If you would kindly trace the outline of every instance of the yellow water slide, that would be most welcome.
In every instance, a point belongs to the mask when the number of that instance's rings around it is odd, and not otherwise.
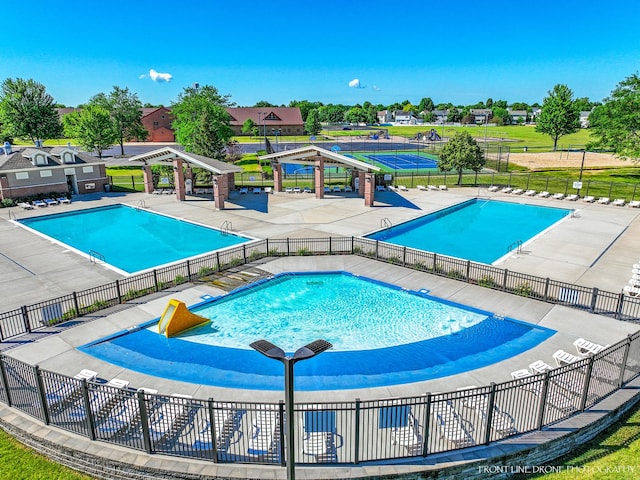
[[[171,299],[168,303],[159,321],[158,326],[159,333],[164,333],[167,337],[171,337],[191,328],[201,325],[211,320],[192,313],[187,307],[185,303],[179,300]]]

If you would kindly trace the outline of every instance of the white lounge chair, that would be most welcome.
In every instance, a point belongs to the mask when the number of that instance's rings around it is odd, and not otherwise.
[[[438,187],[434,185],[429,185],[431,184],[427,185],[427,189],[430,190],[434,190],[432,191],[438,190]]]
[[[550,196],[550,192],[546,191],[543,191],[539,193],[538,196],[542,198],[548,198]]]
[[[427,189],[428,188],[423,185],[418,185],[415,187],[419,190],[426,191]]]
[[[22,208],[26,210],[29,210],[34,209],[34,206],[29,203],[25,202],[19,202],[17,205]]]
[[[521,369],[511,372],[511,375],[512,379],[520,379],[529,377],[533,375],[528,369]]]
[[[442,191],[447,191],[448,189],[446,185],[439,185],[438,189]]]
[[[561,200],[565,198],[565,195],[562,193],[556,193],[551,197],[554,199]]]
[[[636,296],[640,295],[640,288],[627,285],[623,287],[623,289],[624,293],[629,295],[632,296]]]
[[[512,193],[515,195],[520,195],[524,193],[524,190],[520,188],[517,188],[512,191]]]
[[[600,197],[597,202],[599,204],[608,204],[610,203],[610,199],[607,197]]]
[[[346,185],[344,189],[345,192],[353,192],[353,188],[349,185]]]
[[[239,193],[242,194],[248,194],[249,191],[248,187],[241,187]]]
[[[554,360],[555,360],[558,367],[579,361],[581,358],[575,355],[569,353],[563,350],[557,350],[553,355]]]
[[[339,186],[334,186],[332,190],[334,192],[338,193],[342,191],[341,187]]]
[[[582,355],[594,354],[598,353],[607,347],[596,343],[588,341],[583,338],[579,338],[573,342],[574,346],[575,346],[578,353]]]
[[[286,187],[285,189],[285,193],[293,193],[293,188],[291,187]]]
[[[54,391],[46,393],[46,398],[50,408],[53,409],[57,408],[65,404],[73,403],[81,393],[81,384],[75,382],[65,383],[60,383]],[[97,379],[97,372],[88,369],[84,369],[74,376],[74,380],[82,380],[91,381]]]
[[[509,193],[513,192],[513,189],[510,187],[505,187],[501,189],[501,192],[504,193]]]
[[[278,412],[275,410],[259,410],[256,414],[252,427],[251,436],[249,440],[247,452],[251,455],[256,456],[264,456],[272,453],[276,446],[276,442],[278,431]]]
[[[434,417],[440,431],[440,436],[451,442],[457,447],[469,446],[475,443],[471,434],[472,426],[469,422],[462,419],[450,400],[445,400],[432,403],[431,408],[431,413]]]
[[[138,420],[140,413],[140,403],[137,395],[132,395],[113,409],[103,422],[96,425],[96,434],[104,438],[110,438],[124,432],[130,428],[130,426]],[[150,394],[156,394],[157,390],[145,388],[141,388],[137,390]]]
[[[273,191],[272,187],[266,187],[265,186],[264,191],[266,194],[271,194]]]
[[[493,411],[491,417],[491,428],[501,435],[511,434],[516,432],[515,423],[515,419],[509,414],[501,409],[498,405],[494,404]],[[479,417],[486,423],[488,419],[489,409],[489,397],[485,394],[473,396],[463,399],[462,404],[466,407],[475,410]],[[478,388],[474,386],[457,389],[460,390],[468,390]]]
[[[585,196],[583,200],[588,203],[592,203],[595,202],[595,197],[591,196]]]
[[[253,189],[253,193],[256,194],[261,194],[262,192],[262,191],[261,187],[254,187]]]
[[[328,186],[324,186],[324,193],[331,193],[331,188]]]
[[[69,198],[65,197],[58,197],[56,200],[61,204],[70,204],[71,202],[71,200]]]
[[[300,187],[294,187],[293,189],[293,193],[302,193],[302,191]]]
[[[98,385],[89,398],[89,406],[93,416],[100,415],[100,412],[108,410],[120,398],[117,394],[117,389],[126,389],[129,385],[129,381],[114,378],[103,385]],[[85,408],[84,402],[80,402],[77,406],[66,413],[69,418],[78,421],[84,421],[87,417],[87,412]]]
[[[544,373],[545,372],[553,369],[553,367],[549,365],[542,360],[537,360],[529,365],[529,369],[531,370],[532,374]]]
[[[398,190],[403,191],[408,191],[408,188],[407,187],[403,185],[399,185],[398,188]]]
[[[235,411],[230,408],[225,408],[224,405],[222,409],[214,409],[213,414],[214,426],[216,438],[216,446],[219,448],[232,438],[236,429],[235,415]],[[213,449],[212,434],[212,426],[208,417],[202,418],[197,427],[197,431],[192,446],[197,450],[209,450]]]
[[[617,206],[624,206],[626,203],[624,199],[618,198],[620,199],[615,199],[612,203],[612,205]]]
[[[384,185],[376,185],[376,191],[385,191],[386,189]]]
[[[577,201],[579,198],[580,197],[576,194],[571,194],[566,197],[566,200],[571,201]]]
[[[396,187],[392,185],[388,185],[387,188],[388,191],[394,191],[394,192],[396,191]]]
[[[640,201],[636,200],[633,200],[628,203],[629,208],[630,207],[635,208],[640,208]]]
[[[41,200],[34,200],[32,203],[34,207],[39,207],[39,208],[43,207],[47,207],[47,203]]]
[[[312,193],[312,191],[310,187],[304,187],[303,192],[304,193]]]
[[[489,187],[488,186],[488,191],[493,192],[497,192],[499,189],[499,187],[494,185],[493,185]]]
[[[529,189],[531,190],[526,190],[524,193],[525,196],[535,196],[536,194],[536,190],[535,190]]]
[[[149,433],[152,441],[157,442],[170,437],[178,431],[179,427],[184,426],[184,420],[188,412],[189,406],[188,400],[192,398],[190,395],[172,394],[160,407],[153,412],[149,420]]]
[[[303,413],[302,424],[303,454],[314,456],[318,459],[335,455],[336,445],[335,446],[336,429],[335,412],[327,410],[310,410]]]

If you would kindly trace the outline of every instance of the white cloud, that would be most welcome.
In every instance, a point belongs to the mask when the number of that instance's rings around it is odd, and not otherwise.
[[[139,74],[139,79],[143,79],[148,77],[147,76],[146,74],[141,74],[140,76]]]
[[[148,75],[151,80],[155,82],[169,82],[172,80],[173,76],[169,73],[162,73],[158,72],[151,68]],[[143,78],[142,75],[141,78]]]
[[[380,91],[380,88],[375,85],[373,85],[372,88],[374,91]]]
[[[359,79],[355,78],[356,79],[351,80],[348,84],[350,88],[366,88],[361,84]]]

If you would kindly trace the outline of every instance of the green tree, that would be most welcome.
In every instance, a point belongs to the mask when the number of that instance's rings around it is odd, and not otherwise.
[[[202,87],[187,87],[181,92],[171,108],[175,120],[171,123],[176,134],[176,139],[187,151],[217,159],[225,159],[225,146],[234,134],[230,124],[230,118],[224,107],[232,106],[228,95],[221,95],[215,87],[206,85]]]
[[[259,101],[255,103],[254,107],[265,108],[277,107],[278,106],[270,103],[270,102],[263,100]]]
[[[498,107],[494,107],[492,110],[493,114],[492,117],[492,121],[498,125],[510,125],[512,120],[510,115],[506,108]]]
[[[324,105],[320,102],[310,102],[306,100],[300,101],[293,100],[289,102],[289,107],[299,108],[300,110],[303,122],[306,122],[307,117],[310,111],[318,108]]]
[[[64,129],[66,136],[74,138],[87,151],[96,152],[101,159],[103,151],[115,144],[118,140],[119,134],[118,130],[109,110],[98,104],[89,104],[80,111],[73,112],[64,116]]]
[[[573,99],[573,93],[569,87],[560,83],[554,86],[553,90],[548,92],[548,97],[544,98],[540,115],[537,117],[535,131],[549,135],[553,141],[553,151],[557,150],[558,139],[562,136],[576,132],[580,129],[580,122],[579,118],[580,112]]]
[[[620,158],[629,159],[636,163],[640,160],[640,117],[639,113],[640,105],[640,78],[637,73],[619,83],[602,105],[596,107],[589,117],[590,127],[594,136],[598,138],[589,148],[595,147],[611,150]]]
[[[3,136],[23,138],[28,138],[32,141],[60,138],[63,132],[63,128],[56,110],[53,97],[46,92],[45,86],[31,79],[26,80],[21,78],[12,79],[7,77],[2,83],[0,90],[0,123],[3,128]]]
[[[248,118],[243,124],[241,132],[245,134],[250,134],[256,136],[258,135],[259,130],[256,123],[250,118]]]
[[[462,181],[462,174],[464,169],[476,171],[480,171],[485,164],[486,160],[481,149],[468,132],[464,131],[458,131],[443,147],[440,153],[438,165],[440,170],[445,171],[454,170],[458,172],[458,186]]]
[[[447,122],[452,123],[461,121],[462,117],[462,115],[458,110],[457,108],[453,107],[447,110]]]
[[[305,131],[310,135],[317,135],[321,130],[321,123],[319,117],[318,109],[313,109],[308,112],[307,118],[305,122]]]
[[[347,122],[356,124],[361,123],[366,123],[367,119],[367,114],[363,108],[359,107],[354,107],[348,110],[344,115],[344,120]]]
[[[435,107],[433,100],[429,97],[425,97],[427,98],[422,98],[419,103],[419,111],[422,112],[431,112]]]
[[[100,93],[91,98],[89,104],[97,104],[102,106],[109,111],[114,121],[115,128],[118,133],[118,140],[121,150],[121,155],[124,155],[124,142],[131,139],[144,140],[148,137],[148,133],[142,123],[142,104],[137,95],[137,94],[130,92],[128,88],[121,88],[115,85],[112,91],[107,95]]]

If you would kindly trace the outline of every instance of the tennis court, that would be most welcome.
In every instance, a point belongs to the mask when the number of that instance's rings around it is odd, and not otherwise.
[[[363,155],[368,160],[376,162],[389,169],[398,170],[408,170],[429,169],[433,169],[437,168],[437,163],[436,159],[413,154],[403,153],[390,154],[386,153],[385,154]]]
[[[290,175],[309,175],[313,174],[314,170],[314,166],[312,165],[306,166],[298,164],[290,164],[282,163],[282,169],[285,176]],[[331,166],[325,166],[325,174],[334,173],[344,173],[344,167]]]

